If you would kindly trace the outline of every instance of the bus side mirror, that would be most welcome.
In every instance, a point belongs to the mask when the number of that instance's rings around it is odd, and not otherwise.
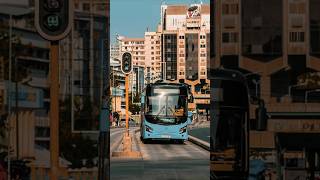
[[[263,102],[260,102],[259,105],[258,109],[257,107],[255,112],[256,114],[257,126],[257,130],[260,131],[265,131],[267,128],[267,122],[268,120],[267,111],[265,107]]]
[[[191,124],[193,119],[193,113],[190,111],[188,111],[188,124]]]

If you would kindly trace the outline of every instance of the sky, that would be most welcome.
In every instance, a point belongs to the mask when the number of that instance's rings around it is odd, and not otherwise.
[[[155,31],[157,26],[160,22],[160,7],[163,1],[166,5],[173,4],[188,4],[188,5],[196,3],[200,3],[200,0],[139,0],[110,0],[110,33],[111,43],[115,43],[115,35],[117,34],[128,37],[136,38],[140,38],[144,37],[144,33],[149,27],[149,31]],[[211,0],[201,0],[205,4],[209,4]]]

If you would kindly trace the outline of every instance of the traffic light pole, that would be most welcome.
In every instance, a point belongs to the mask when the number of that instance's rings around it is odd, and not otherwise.
[[[59,54],[59,41],[53,41],[51,42],[50,51],[50,57],[51,55],[50,62],[50,78],[51,82],[50,87],[50,166],[51,164],[50,173],[51,180],[57,180],[59,175],[59,141],[58,137],[59,129],[59,84],[58,80],[59,74],[59,64],[58,60]]]
[[[126,98],[126,133],[128,137],[129,135],[129,74],[126,74],[125,78],[125,82]]]

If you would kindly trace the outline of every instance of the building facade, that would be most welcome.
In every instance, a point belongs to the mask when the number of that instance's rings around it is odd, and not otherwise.
[[[319,171],[319,163],[316,159],[320,156],[319,143],[314,143],[319,135],[320,113],[320,83],[319,79],[320,63],[319,49],[320,39],[320,14],[318,10],[320,2],[315,0],[274,0],[270,1],[264,0],[260,1],[252,0],[218,0],[211,3],[212,18],[211,39],[211,55],[210,68],[216,68],[221,67],[238,70],[244,73],[247,77],[251,95],[260,97],[265,101],[269,117],[267,131],[259,132],[255,130],[255,118],[252,116],[250,138],[251,150],[258,152],[268,165],[276,172],[278,176],[287,179],[294,179],[295,175],[303,177],[314,177]]]
[[[145,42],[145,55],[146,71],[147,69],[146,75],[146,79],[147,83],[154,82],[160,79],[161,77],[161,33],[159,32],[145,32],[145,38],[144,36]]]
[[[191,88],[195,101],[191,108],[204,109],[208,109],[209,99],[209,82],[207,76],[207,72],[210,50],[210,6],[206,4],[193,4],[189,6],[185,5],[162,5],[161,8],[161,51],[161,57],[163,78],[170,81],[177,82],[187,83]]]

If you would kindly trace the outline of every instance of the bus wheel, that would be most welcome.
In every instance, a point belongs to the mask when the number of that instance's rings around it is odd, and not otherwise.
[[[178,144],[184,144],[184,140],[180,139],[178,139],[174,141]]]
[[[148,142],[148,140],[146,139],[141,138],[141,140],[143,144],[147,144]]]

